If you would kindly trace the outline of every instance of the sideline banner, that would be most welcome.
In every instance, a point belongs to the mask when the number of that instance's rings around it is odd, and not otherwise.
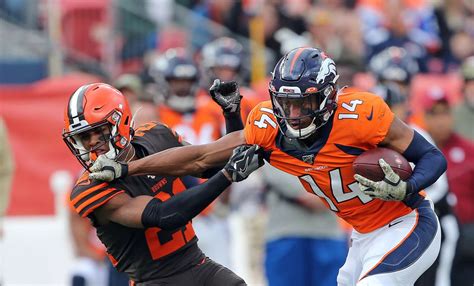
[[[15,170],[7,215],[51,215],[55,213],[54,193],[52,187],[68,189],[69,178],[77,175],[81,167],[62,140],[61,134],[63,126],[63,113],[69,97],[80,85],[100,81],[100,79],[89,75],[74,74],[67,76],[39,81],[33,84],[16,86],[0,85],[0,116],[4,118],[8,131],[10,145],[13,152]]]

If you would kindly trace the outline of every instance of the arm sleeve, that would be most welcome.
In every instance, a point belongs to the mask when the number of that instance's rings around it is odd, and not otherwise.
[[[226,134],[228,134],[232,132],[237,131],[244,129],[244,125],[240,113],[240,107],[238,111],[239,112],[229,113],[224,112],[225,123],[226,129]]]
[[[449,189],[448,181],[446,172],[444,172],[438,179],[437,181],[430,186],[424,189],[427,194],[428,194],[430,198],[435,204],[439,201],[444,197],[445,197]],[[436,146],[433,140],[429,134],[425,131],[423,129],[419,128],[416,126],[412,126],[414,130],[418,132],[421,135],[431,144],[435,146]],[[414,167],[413,164],[412,162],[412,167]]]
[[[201,212],[228,187],[231,183],[222,172],[220,172],[204,183],[193,187],[182,192],[163,202],[157,199],[152,199],[147,205],[143,211],[141,219],[143,227],[158,227],[165,230],[171,230],[183,226],[189,221]]]
[[[413,140],[403,154],[404,157],[409,161],[415,163],[415,168],[411,176],[407,181],[407,204],[409,206],[417,200],[416,198],[419,191],[432,185],[447,169],[447,162],[441,151],[431,144],[417,132],[415,130]]]

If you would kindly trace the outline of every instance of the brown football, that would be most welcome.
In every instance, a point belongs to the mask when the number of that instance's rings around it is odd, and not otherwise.
[[[391,149],[385,148],[376,148],[374,149],[368,150],[363,153],[357,157],[353,163],[353,169],[355,173],[363,176],[374,181],[380,181],[384,179],[384,174],[378,162],[379,159],[382,158],[391,166],[395,173],[399,175],[401,179],[405,180],[409,178],[412,172],[412,169],[408,161],[399,153]]]

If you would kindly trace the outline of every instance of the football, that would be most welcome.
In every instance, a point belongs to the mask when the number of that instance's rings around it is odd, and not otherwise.
[[[379,159],[382,158],[391,166],[395,173],[399,175],[402,180],[405,180],[409,178],[412,172],[411,166],[407,160],[399,153],[391,149],[385,148],[376,148],[374,149],[368,150],[363,153],[357,157],[353,163],[353,169],[355,173],[363,176],[373,181],[380,181],[384,179],[384,174],[378,162]]]

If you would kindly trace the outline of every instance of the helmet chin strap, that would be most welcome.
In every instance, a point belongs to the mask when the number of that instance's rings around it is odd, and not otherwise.
[[[300,129],[295,129],[291,127],[287,122],[286,124],[287,128],[287,132],[291,137],[301,139],[305,139],[312,135],[315,131],[325,124],[326,124],[330,117],[333,113],[334,111],[328,111],[324,113],[323,118],[323,122],[320,126],[316,126],[315,122],[316,118],[317,117],[314,117],[311,123],[307,127]]]
[[[286,123],[287,127],[287,131],[291,137],[301,139],[305,139],[307,138],[317,130],[317,128],[314,122],[317,119],[314,117],[311,123],[307,127],[300,129],[295,129],[291,127],[288,123]]]

